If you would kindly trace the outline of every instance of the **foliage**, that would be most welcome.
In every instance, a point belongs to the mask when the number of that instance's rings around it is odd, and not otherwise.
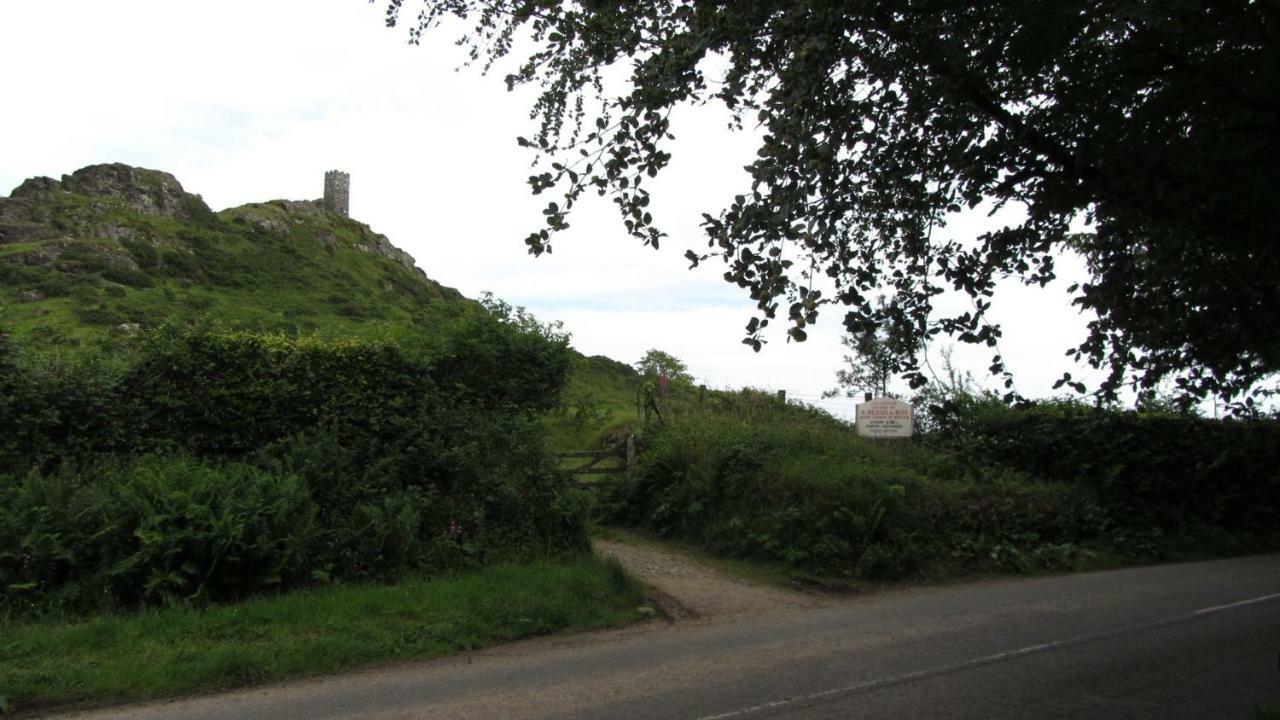
[[[103,608],[130,607],[145,601],[202,601],[244,597],[255,592],[293,585],[308,578],[306,562],[313,543],[315,509],[303,483],[297,477],[272,475],[248,466],[233,464],[215,468],[184,458],[147,458],[126,469],[105,463],[93,468],[64,469],[47,477],[33,471],[21,480],[0,480],[0,568],[0,587],[6,589],[0,612],[73,608],[90,604]]]
[[[0,342],[0,468],[19,473],[30,467],[52,468],[67,458],[82,457],[97,448],[116,444],[127,428],[119,414],[116,391],[122,370],[110,357],[86,357],[74,360],[56,355],[32,355],[22,352],[5,337]]]
[[[959,370],[952,361],[953,348],[944,346],[941,350],[941,374],[935,371],[931,362],[926,354],[924,361],[930,375],[930,382],[918,388],[911,399],[914,414],[913,423],[915,432],[926,438],[933,436],[941,430],[954,408],[978,402],[998,402],[997,393],[979,387],[971,373]]]
[[[489,406],[506,406],[525,413],[545,412],[555,407],[570,368],[569,335],[558,320],[544,324],[522,307],[514,307],[485,293],[480,300],[488,315],[469,314],[447,327],[447,334],[439,345],[443,350],[434,354],[432,359],[438,378],[464,388]]]
[[[688,372],[686,365],[673,355],[657,349],[650,349],[644,355],[634,366],[636,371],[647,380],[654,381],[664,375],[673,383],[686,384],[692,383],[692,377]]]
[[[877,397],[885,397],[888,393],[888,386],[894,375],[895,360],[888,344],[873,331],[867,331],[854,336],[846,335],[842,337],[842,343],[852,354],[844,356],[843,360],[846,366],[837,371],[837,383],[847,397],[857,397],[866,392]],[[829,393],[824,393],[824,397],[834,396],[839,390]]]
[[[843,391],[846,397],[857,397],[866,392],[878,397],[888,396],[889,384],[895,375],[899,358],[905,355],[914,355],[909,332],[893,327],[866,327],[858,333],[842,336],[842,343],[851,353],[843,357],[845,366],[837,371],[837,383],[840,389],[823,393],[824,397],[833,397]],[[885,307],[883,300],[879,306]]]
[[[949,406],[939,418],[940,428],[935,440],[972,464],[982,466],[998,465],[1013,468],[1039,478],[1089,488],[1116,517],[1153,524],[1169,532],[1193,525],[1208,525],[1232,531],[1266,530],[1280,525],[1280,423],[1274,420],[1214,420],[1173,413],[1104,410],[1068,402],[1046,402],[1013,409],[997,401],[966,398]]]
[[[938,331],[994,347],[1000,331],[985,318],[997,280],[1008,275],[1041,286],[1054,277],[1054,258],[1067,251],[1083,255],[1093,280],[1074,289],[1075,303],[1099,316],[1074,354],[1111,372],[1101,392],[1112,398],[1132,371],[1146,388],[1173,377],[1184,393],[1236,395],[1280,367],[1278,257],[1270,248],[1279,210],[1273,201],[1280,174],[1274,8],[1265,2],[1073,1],[1057,3],[848,2],[755,0],[722,4],[675,0],[648,3],[491,0],[386,0],[388,25],[398,23],[407,5],[418,5],[411,41],[455,16],[468,27],[460,40],[484,66],[528,49],[506,78],[507,86],[541,85],[533,110],[538,131],[518,141],[550,166],[529,177],[533,193],[558,192],[544,210],[545,227],[526,239],[532,253],[546,252],[584,191],[612,197],[630,233],[655,247],[664,236],[650,213],[647,181],[670,163],[671,111],[682,104],[724,103],[739,128],[749,122],[762,128],[758,159],[748,167],[751,187],[705,224],[710,254],[688,253],[694,264],[716,255],[727,264],[726,279],[748,290],[760,309],[744,341],[759,349],[762,329],[781,313],[797,341],[826,305],[843,306],[850,333],[889,323],[911,329],[917,342]],[[1025,220],[983,233],[974,245],[945,234],[951,214],[984,205],[1025,207]],[[949,287],[972,297],[973,310],[935,318],[932,298]],[[925,380],[913,356],[899,362],[917,384]],[[872,299],[888,288],[898,303],[878,308]],[[1088,220],[1092,233],[1072,235],[1073,221]],[[622,61],[630,62],[625,83],[612,82]]]
[[[959,467],[946,456],[908,444],[880,445],[856,437],[849,426],[818,411],[787,405],[759,393],[714,394],[703,411],[681,415],[647,439],[636,476],[607,500],[621,519],[729,556],[781,562],[803,572],[856,577],[899,577],[941,564],[955,564],[967,569],[995,568],[1018,570],[1070,566],[1078,557],[1079,543],[1097,537],[1105,526],[1102,513],[1086,492],[1026,479],[1006,472],[977,477],[961,475]]]
[[[1266,706],[1258,705],[1251,711],[1248,720],[1275,720],[1280,719],[1280,704],[1271,704]]]
[[[6,433],[4,467],[20,475],[0,478],[0,547],[16,548],[0,565],[0,585],[24,591],[18,611],[228,598],[325,579],[383,577],[556,553],[585,544],[581,507],[566,497],[566,480],[555,468],[533,416],[553,403],[569,365],[563,337],[538,335],[478,309],[435,344],[414,350],[392,343],[170,328],[145,334],[110,368],[78,356],[47,367],[6,354],[0,361],[0,381],[10,387],[0,420]],[[492,367],[518,360],[498,384],[456,370],[470,365]]]
[[[632,477],[612,490],[602,504],[617,521],[646,528],[726,556],[782,563],[802,573],[867,578],[898,578],[918,573],[1066,569],[1111,561],[1160,559],[1189,552],[1233,552],[1268,548],[1280,523],[1279,424],[1216,422],[1184,416],[1128,413],[1053,405],[1016,411],[989,397],[955,393],[940,405],[926,443],[878,443],[857,437],[850,426],[817,410],[781,403],[760,392],[712,393],[705,405],[686,408],[644,439],[640,465]]]
[[[542,417],[558,403],[574,358],[563,329],[490,297],[476,304],[380,253],[386,242],[367,227],[309,204],[280,201],[176,217],[144,214],[116,198],[36,190],[12,207],[58,229],[57,238],[0,247],[0,293],[37,298],[6,307],[0,342],[0,493],[20,493],[26,503],[0,508],[3,547],[27,547],[22,562],[1,572],[1,613],[29,614],[219,600],[333,580],[382,578],[559,554],[584,545],[583,508],[548,454]],[[114,325],[142,322],[142,333],[122,333]],[[300,525],[274,526],[279,508]],[[218,572],[260,562],[231,578]],[[302,498],[284,492],[295,482]]]

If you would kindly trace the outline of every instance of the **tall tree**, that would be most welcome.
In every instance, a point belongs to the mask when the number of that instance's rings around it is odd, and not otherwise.
[[[957,0],[656,0],[420,0],[410,40],[452,16],[471,24],[461,41],[485,67],[519,49],[522,54],[506,83],[542,87],[533,108],[538,130],[519,144],[533,148],[543,164],[529,180],[533,193],[557,193],[545,208],[545,227],[526,238],[531,253],[546,252],[584,191],[613,199],[630,234],[656,247],[664,236],[649,212],[648,180],[669,164],[670,110],[680,104],[718,101],[733,110],[736,126],[757,122],[763,133],[749,188],[726,208],[704,216],[709,252],[688,254],[694,265],[716,256],[727,265],[725,278],[747,289],[759,308],[743,341],[759,350],[762,329],[781,314],[796,341],[827,305],[843,308],[845,328],[856,335],[889,320],[870,298],[889,290],[919,340],[941,333],[995,348],[1001,331],[985,318],[998,280],[1007,276],[1040,286],[1054,278],[1054,257],[1068,249],[1085,257],[1092,279],[1072,289],[1075,304],[1098,315],[1073,355],[1110,372],[1099,391],[1110,398],[1130,379],[1147,389],[1171,378],[1185,394],[1235,396],[1280,367],[1280,201],[1280,4],[1272,0],[993,0],[979,3]],[[945,221],[958,210],[984,205],[1025,207],[1025,221],[988,230],[973,243],[948,235]],[[938,316],[931,300],[948,287],[970,295],[969,312]],[[915,385],[925,381],[914,355],[895,360]],[[404,15],[405,0],[383,0],[392,26]],[[610,83],[605,72],[627,62],[629,83]],[[1092,229],[1083,236],[1068,232],[1081,219]]]

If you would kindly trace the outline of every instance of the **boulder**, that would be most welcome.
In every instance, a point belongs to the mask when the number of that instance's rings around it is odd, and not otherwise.
[[[27,179],[11,192],[11,198],[23,198],[36,196],[50,192],[61,190],[61,183],[53,178],[41,176]]]

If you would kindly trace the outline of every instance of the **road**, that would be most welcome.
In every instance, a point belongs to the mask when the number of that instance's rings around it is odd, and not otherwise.
[[[1245,718],[1255,703],[1280,701],[1280,554],[1228,560],[1025,579],[1006,579],[878,593],[856,598],[787,603],[577,636],[538,639],[462,656],[180,701],[82,714],[80,719],[137,718],[318,720],[440,718],[646,718],[708,720],[863,718]]]

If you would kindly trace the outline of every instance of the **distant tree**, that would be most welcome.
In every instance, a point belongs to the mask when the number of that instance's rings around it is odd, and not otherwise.
[[[845,366],[836,372],[838,388],[825,392],[824,397],[834,397],[842,394],[847,397],[860,398],[865,393],[871,393],[877,397],[888,396],[890,385],[900,366],[900,358],[915,355],[914,338],[901,323],[876,326],[864,326],[859,332],[842,336],[842,345],[851,352],[843,357]],[[895,312],[896,303],[887,303],[881,300],[876,310],[886,317],[902,317]]]
[[[847,366],[837,371],[837,382],[842,390],[828,391],[827,396],[834,396],[842,392],[848,397],[860,397],[866,392],[878,397],[887,396],[889,383],[893,378],[897,362],[887,343],[873,331],[865,331],[855,336],[847,335],[841,338],[843,345],[853,353],[843,357]]]
[[[1187,399],[1157,388],[1140,390],[1135,396],[1134,409],[1139,413],[1162,414],[1172,414],[1198,416],[1202,415],[1198,406],[1187,401]]]
[[[674,383],[688,384],[692,383],[692,377],[687,371],[686,365],[676,357],[660,350],[650,349],[635,365],[636,370],[647,379],[656,380],[665,372],[669,380]]]
[[[725,279],[748,290],[759,307],[743,341],[759,350],[764,328],[781,313],[797,341],[825,306],[842,307],[845,328],[854,335],[887,322],[871,299],[886,291],[896,296],[918,342],[940,333],[995,348],[1001,330],[986,318],[997,281],[1010,276],[1041,287],[1054,278],[1055,257],[1069,249],[1085,257],[1092,279],[1072,289],[1075,304],[1097,314],[1074,357],[1109,371],[1098,397],[1114,399],[1129,382],[1149,388],[1171,378],[1182,394],[1237,396],[1280,367],[1280,258],[1275,239],[1280,222],[1280,3],[1267,0],[1062,0],[1056,2],[923,0],[652,0],[378,0],[393,26],[413,4],[411,42],[448,18],[470,26],[460,41],[484,67],[520,49],[506,86],[540,85],[532,110],[538,130],[520,141],[544,163],[529,179],[533,193],[556,192],[544,211],[545,226],[526,238],[531,253],[545,253],[583,192],[611,197],[631,234],[654,247],[665,237],[650,214],[647,182],[670,163],[671,111],[678,105],[720,102],[733,112],[733,127],[758,126],[762,138],[748,188],[719,213],[704,215],[709,253],[688,253],[693,265],[715,256],[727,264]],[[1025,207],[1026,219],[987,230],[975,243],[946,234],[949,214],[983,205]],[[972,310],[937,316],[931,299],[949,287],[972,297]],[[894,359],[914,386],[928,381],[914,354]],[[1089,234],[1070,233],[1079,220],[1089,221]]]

